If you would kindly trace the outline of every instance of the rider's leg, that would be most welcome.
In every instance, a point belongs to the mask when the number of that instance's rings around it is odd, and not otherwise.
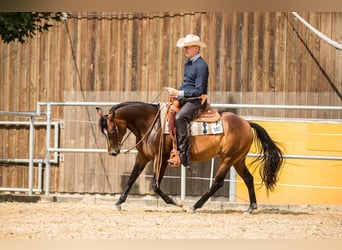
[[[185,103],[180,110],[176,115],[176,131],[177,145],[180,155],[181,162],[183,166],[188,167],[190,166],[190,123],[198,114],[202,107],[199,99],[197,100],[193,100]]]

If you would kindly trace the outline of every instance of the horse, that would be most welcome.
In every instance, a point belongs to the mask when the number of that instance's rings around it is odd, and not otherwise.
[[[257,202],[255,193],[253,177],[246,165],[246,158],[254,139],[260,156],[254,160],[259,162],[258,166],[262,184],[265,185],[267,191],[273,191],[278,179],[278,175],[283,165],[283,154],[281,150],[261,125],[246,120],[234,113],[222,111],[220,115],[223,127],[223,134],[191,136],[191,162],[207,161],[217,156],[220,158],[220,164],[215,174],[213,183],[209,189],[191,208],[192,213],[202,207],[207,200],[219,189],[223,186],[225,177],[232,165],[243,180],[248,189],[249,199],[249,206],[246,212],[251,213],[257,209]],[[133,102],[121,102],[112,107],[106,115],[100,108],[96,107],[99,118],[99,127],[107,142],[109,156],[117,156],[120,152],[127,129],[135,135],[137,154],[132,172],[122,193],[117,202],[113,205],[113,209],[120,210],[122,203],[124,203],[133,184],[144,169],[148,162],[153,161],[153,173],[152,190],[161,197],[166,204],[182,206],[181,201],[172,199],[159,188],[165,172],[172,147],[172,141],[169,134],[164,133],[160,103]]]

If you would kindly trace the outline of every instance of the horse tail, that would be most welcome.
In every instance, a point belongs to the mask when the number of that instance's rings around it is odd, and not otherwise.
[[[255,130],[255,137],[256,145],[259,155],[256,161],[261,160],[263,163],[259,171],[263,184],[265,184],[267,191],[273,191],[278,179],[278,175],[282,166],[284,160],[282,151],[280,149],[272,139],[263,127],[253,122],[249,122],[251,127]]]

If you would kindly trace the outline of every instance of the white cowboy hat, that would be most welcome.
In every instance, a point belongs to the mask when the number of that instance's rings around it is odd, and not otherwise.
[[[180,48],[187,46],[191,46],[195,45],[206,48],[206,44],[200,40],[199,36],[190,34],[189,34],[185,36],[187,37],[180,38],[177,42],[176,46]]]

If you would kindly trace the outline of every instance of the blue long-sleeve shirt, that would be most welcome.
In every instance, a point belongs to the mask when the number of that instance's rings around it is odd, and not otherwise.
[[[179,90],[183,92],[185,97],[198,97],[203,94],[207,94],[208,82],[209,73],[208,66],[205,60],[198,54],[192,59],[193,60],[188,59],[185,64],[184,73],[184,78]]]

